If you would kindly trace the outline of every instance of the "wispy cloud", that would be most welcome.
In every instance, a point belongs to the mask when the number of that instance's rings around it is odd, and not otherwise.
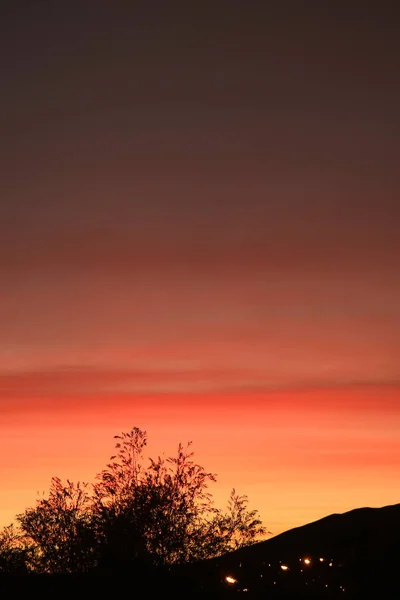
[[[273,377],[261,369],[210,368],[172,369],[125,369],[68,366],[26,371],[0,372],[0,403],[4,403],[8,400],[20,398],[81,397],[126,394],[134,395],[153,393],[170,394],[216,392],[226,393],[245,392],[254,393],[275,390],[296,389],[334,388],[346,386],[373,385],[400,385],[400,379],[389,379],[373,375],[361,377],[342,376],[335,379],[320,373],[313,376],[297,374]]]

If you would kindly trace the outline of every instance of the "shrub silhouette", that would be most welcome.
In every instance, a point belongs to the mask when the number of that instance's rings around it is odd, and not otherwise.
[[[96,478],[94,484],[63,482],[55,476],[51,481],[48,498],[41,498],[35,507],[26,509],[22,514],[17,515],[18,533],[2,547],[0,537],[0,567],[14,564],[18,556],[25,570],[42,573],[80,573],[90,571],[125,570],[129,567],[140,567],[181,564],[211,558],[255,542],[266,533],[256,510],[248,511],[248,497],[238,495],[233,488],[226,512],[215,507],[209,485],[216,481],[216,476],[194,462],[190,441],[186,447],[179,444],[176,457],[149,459],[145,466],[144,449],[147,444],[147,433],[135,426],[131,431],[115,436],[115,455]]]
[[[0,535],[0,574],[7,573],[19,575],[23,574],[27,574],[29,570],[28,565],[30,557],[31,547],[26,543],[25,536],[20,533],[13,524],[4,528]]]
[[[96,532],[93,526],[92,511],[93,503],[89,485],[79,482],[75,484],[69,480],[64,484],[58,477],[53,477],[50,484],[49,497],[40,499],[35,508],[29,508],[16,517],[24,536],[25,543],[30,547],[29,562],[28,566],[30,570],[43,573],[60,573],[83,572],[93,567],[94,551],[96,544]]]

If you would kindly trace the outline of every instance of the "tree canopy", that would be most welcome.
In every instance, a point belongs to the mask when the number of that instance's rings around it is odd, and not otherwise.
[[[190,441],[186,447],[179,443],[176,456],[167,458],[145,459],[144,450],[147,445],[147,433],[136,426],[129,431],[115,436],[115,453],[92,484],[63,482],[55,476],[51,481],[49,495],[38,500],[36,505],[17,515],[17,527],[5,528],[0,538],[0,571],[22,570],[45,573],[72,573],[112,569],[123,569],[130,565],[169,565],[186,563],[214,557],[258,541],[266,532],[255,510],[248,510],[248,496],[239,496],[233,488],[225,512],[215,507],[209,486],[216,481],[216,475],[207,471],[194,461]]]

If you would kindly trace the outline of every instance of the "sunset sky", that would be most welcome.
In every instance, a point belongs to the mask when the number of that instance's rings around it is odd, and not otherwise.
[[[174,453],[178,443],[192,440],[196,460],[219,477],[213,489],[218,506],[224,506],[232,487],[247,496],[273,534],[336,512],[400,502],[400,46],[397,18],[379,2],[375,13],[352,10],[348,3],[302,3],[221,1],[184,3],[154,1],[128,3],[112,2],[14,2],[0,14],[0,192],[0,526],[5,525],[49,487],[51,476],[92,481],[113,452],[113,435],[137,425],[149,433],[149,455]]]

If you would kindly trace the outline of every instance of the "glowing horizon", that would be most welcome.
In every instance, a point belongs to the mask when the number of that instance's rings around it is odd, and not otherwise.
[[[217,482],[211,487],[218,507],[225,507],[231,487],[249,496],[251,506],[259,511],[265,525],[274,535],[336,512],[342,512],[364,506],[381,506],[398,503],[400,488],[395,476],[400,463],[400,445],[397,434],[400,421],[400,409],[397,402],[399,386],[382,387],[358,386],[333,389],[292,390],[247,394],[182,394],[165,402],[167,396],[115,396],[105,394],[100,398],[53,398],[32,412],[22,405],[8,412],[0,427],[2,456],[8,453],[8,465],[0,469],[2,481],[12,478],[14,489],[0,493],[0,524],[4,525],[18,512],[34,504],[37,491],[47,491],[51,476],[90,481],[105,465],[113,450],[113,435],[128,430],[134,425],[147,430],[149,441],[148,455],[174,454],[178,443],[192,441],[196,460],[208,470],[218,473]]]

